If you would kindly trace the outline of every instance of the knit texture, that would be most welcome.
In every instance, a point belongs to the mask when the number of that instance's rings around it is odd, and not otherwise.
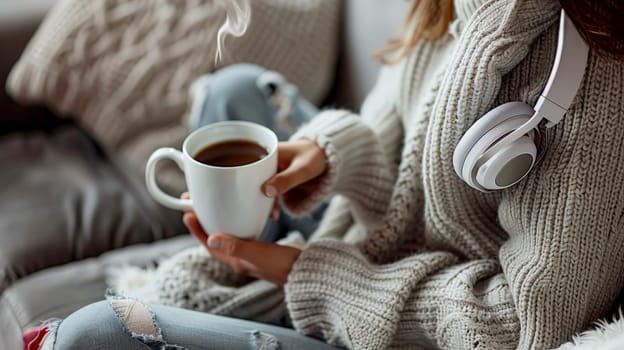
[[[556,0],[455,0],[457,18],[448,34],[434,42],[421,42],[401,64],[383,68],[378,83],[364,104],[360,116],[342,111],[325,111],[293,136],[315,139],[325,150],[329,166],[327,173],[285,196],[281,201],[292,214],[304,214],[333,193],[333,198],[321,224],[291,270],[284,292],[288,314],[296,330],[350,349],[422,349],[429,340],[442,349],[547,349],[557,347],[610,309],[624,282],[624,173],[620,170],[624,164],[624,64],[591,53],[582,85],[566,117],[555,128],[543,130],[542,161],[519,185],[496,193],[477,193],[455,175],[452,163],[453,149],[467,128],[490,109],[509,100],[534,104],[546,83],[556,50],[559,6]],[[260,289],[256,303],[263,304],[267,290]],[[274,287],[275,296],[282,290]]]
[[[260,280],[254,281],[250,283],[251,279],[245,276],[235,274],[230,267],[210,258],[204,246],[187,249],[167,260],[156,270],[157,277],[154,282],[157,287],[157,302],[161,304],[234,317],[285,326],[290,325],[287,311],[283,301],[283,292],[276,289],[272,283]]]
[[[453,149],[466,129],[491,108],[506,101],[521,100],[533,105],[546,82],[556,47],[559,8],[556,1],[486,1],[462,24],[458,38],[448,35],[434,43],[421,43],[401,66],[385,68],[403,72],[398,96],[385,96],[395,106],[386,113],[363,108],[361,119],[342,115],[339,120],[352,120],[352,126],[341,125],[339,132],[331,121],[318,118],[298,133],[322,142],[333,168],[328,172],[327,188],[317,188],[319,194],[331,189],[348,199],[352,218],[328,212],[321,227],[327,229],[357,224],[367,238],[359,247],[328,239],[310,244],[294,265],[285,288],[287,305],[295,327],[304,334],[319,335],[331,343],[357,349],[414,348],[410,338],[424,332],[443,349],[546,349],[556,347],[609,310],[623,284],[624,252],[624,145],[624,101],[624,64],[591,54],[584,82],[564,121],[552,129],[544,130],[543,160],[529,176],[513,188],[495,193],[477,193],[455,176],[452,164]],[[380,148],[379,119],[401,119],[404,137],[398,176],[388,181],[392,162]],[[438,85],[422,91],[424,71],[442,66]],[[444,64],[431,58],[446,47],[445,42],[456,47]],[[314,206],[303,197],[287,198],[284,203],[298,203],[295,208]],[[458,16],[465,15],[474,1],[456,1]],[[396,81],[384,81],[372,95],[388,92]],[[372,132],[358,131],[358,139],[349,134],[365,124]],[[361,191],[340,185],[357,180]],[[331,158],[340,155],[340,165]]]
[[[62,0],[51,10],[12,71],[7,83],[8,92],[21,103],[45,104],[63,116],[71,116],[101,141],[124,154],[138,170],[142,171],[149,156],[157,147],[179,147],[187,133],[186,113],[190,108],[189,86],[199,76],[236,62],[250,62],[278,71],[298,87],[305,97],[317,103],[323,99],[332,82],[334,65],[337,55],[337,35],[340,2],[333,0],[250,0],[251,18],[246,34],[240,38],[226,37],[223,60],[216,66],[215,59],[217,31],[225,21],[225,11],[218,0]],[[182,191],[181,178],[171,166],[163,176],[165,184]]]

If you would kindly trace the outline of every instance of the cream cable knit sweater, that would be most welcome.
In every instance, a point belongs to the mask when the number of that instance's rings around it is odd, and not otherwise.
[[[324,147],[330,166],[327,175],[283,197],[283,204],[294,214],[304,214],[332,193],[337,193],[317,233],[294,265],[284,290],[287,310],[296,329],[305,334],[318,335],[329,342],[354,349],[417,348],[424,333],[444,349],[550,349],[562,343],[608,311],[624,283],[624,147],[624,65],[591,53],[583,85],[562,124],[544,131],[543,160],[529,176],[510,190],[485,194],[474,191],[455,175],[452,164],[453,148],[467,128],[494,106],[514,99],[534,104],[546,81],[557,44],[558,3],[554,0],[455,0],[457,19],[448,35],[438,41],[420,44],[402,64],[383,68],[378,85],[363,107],[361,117],[342,111],[325,111],[293,137],[310,137]],[[281,291],[260,280],[237,291],[233,288],[217,303],[206,302],[201,309],[242,317],[269,320],[268,313],[279,314]],[[164,280],[194,281],[192,274],[170,269]],[[189,265],[206,263],[196,257],[177,257]],[[176,299],[169,288],[163,288],[162,300]],[[359,245],[344,242],[361,239]]]
[[[452,151],[466,128],[495,105],[515,99],[534,104],[546,80],[556,45],[557,1],[499,0],[484,2],[459,31],[455,51],[448,59],[439,84],[425,92],[418,88],[427,68],[438,63],[429,61],[441,44],[428,42],[417,47],[402,69],[403,73],[399,93],[385,96],[391,105],[385,109],[363,108],[362,118],[343,112],[327,111],[294,136],[315,138],[325,149],[332,169],[311,198],[299,204],[300,198],[286,198],[290,210],[297,213],[314,206],[322,194],[336,192],[347,198],[358,226],[367,233],[361,249],[339,241],[320,241],[309,245],[294,266],[285,289],[287,306],[296,328],[305,334],[319,334],[330,342],[358,349],[409,348],[410,337],[423,330],[444,349],[546,349],[559,345],[608,310],[622,286],[624,261],[624,146],[624,65],[591,54],[583,86],[563,123],[545,132],[544,159],[530,176],[510,190],[488,194],[475,192],[457,178],[452,167]],[[471,13],[478,1],[456,1],[458,14]],[[341,226],[345,216],[335,217],[330,210],[322,226]],[[424,108],[413,108],[414,93],[429,96]],[[396,177],[392,172],[394,156],[400,144],[404,144]],[[391,81],[380,81],[375,93],[383,95]]]

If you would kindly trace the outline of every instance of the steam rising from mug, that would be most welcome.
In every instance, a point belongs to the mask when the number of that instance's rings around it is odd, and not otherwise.
[[[215,59],[215,63],[218,63],[223,57],[224,40],[226,35],[229,34],[238,37],[242,36],[246,32],[251,16],[251,9],[249,0],[220,0],[220,4],[225,9],[226,15],[226,22],[219,28],[217,36],[217,49]]]

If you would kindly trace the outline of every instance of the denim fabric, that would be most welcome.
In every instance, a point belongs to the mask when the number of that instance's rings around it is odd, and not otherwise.
[[[189,119],[189,127],[191,131],[198,128],[218,121],[239,120],[257,123],[265,126],[273,130],[281,141],[288,138],[292,130],[311,120],[319,112],[316,107],[300,95],[296,86],[288,82],[278,73],[253,64],[236,64],[221,69],[211,74],[201,76],[194,81],[191,88],[192,104]],[[290,131],[278,122],[278,115],[280,111],[287,114],[287,124],[291,126]]]
[[[160,338],[132,333],[115,311],[109,301],[101,301],[85,307],[72,314],[59,325],[53,350],[115,349],[134,350],[157,349],[222,350],[253,350],[257,349],[276,350],[306,350],[310,349],[321,350],[334,350],[338,349],[319,340],[304,336],[291,329],[182,309],[156,305],[146,306],[152,315],[154,324],[159,331]]]
[[[324,202],[320,207],[313,211],[309,216],[303,217],[294,217],[290,216],[280,208],[280,215],[278,221],[268,221],[259,239],[266,242],[274,242],[286,236],[288,232],[295,231],[300,232],[306,242],[316,229],[328,204]]]

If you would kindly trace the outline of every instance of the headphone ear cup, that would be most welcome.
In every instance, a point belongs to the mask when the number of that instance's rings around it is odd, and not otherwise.
[[[537,148],[532,137],[525,135],[511,144],[505,147],[495,154],[482,165],[477,168],[476,175],[476,183],[481,187],[487,190],[499,190],[509,187],[513,185],[529,174],[535,162],[537,154]]]
[[[482,136],[498,124],[507,119],[519,116],[524,116],[531,117],[534,113],[534,109],[526,103],[514,101],[503,104],[491,110],[475,122],[464,134],[456,146],[453,155],[453,163],[456,174],[461,178],[462,174],[463,165],[469,152]]]
[[[462,178],[471,186],[477,189],[483,190],[485,188],[476,181],[477,167],[477,163],[481,155],[483,154],[498,141],[508,134],[519,127],[527,121],[528,117],[521,116],[505,120],[498,124],[483,135],[471,149],[466,157],[462,170]],[[509,147],[514,147],[515,143],[502,150],[508,152]],[[494,157],[498,156],[501,153],[497,153]]]
[[[525,122],[533,115],[534,111],[532,107],[522,102],[509,102],[495,108],[487,113],[473,124],[466,132],[460,140],[455,149],[453,156],[453,162],[455,173],[471,186],[479,190],[485,190],[480,185],[476,183],[475,170],[474,168],[480,156],[497,141],[514,130]]]

